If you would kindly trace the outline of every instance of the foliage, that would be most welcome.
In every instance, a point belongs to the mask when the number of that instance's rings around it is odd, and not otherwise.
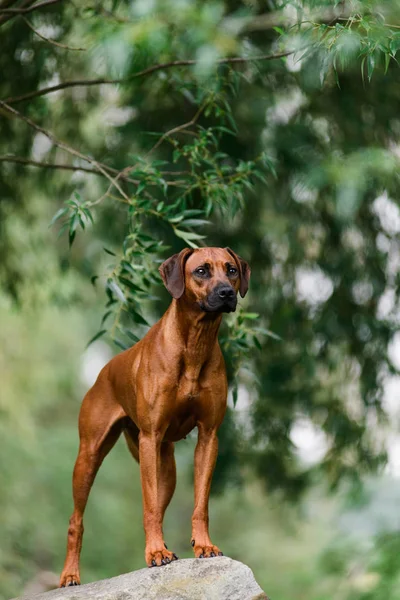
[[[237,411],[230,412],[221,435],[218,482],[239,482],[249,470],[271,490],[283,490],[294,499],[321,473],[334,489],[347,479],[358,485],[365,472],[377,471],[385,461],[387,420],[383,391],[386,378],[398,373],[388,353],[398,322],[399,290],[399,233],[398,66],[400,5],[397,1],[331,2],[321,0],[260,2],[128,1],[85,2],[78,5],[59,2],[19,14],[0,6],[2,39],[0,96],[1,280],[5,301],[35,321],[50,305],[60,311],[79,310],[85,318],[76,329],[75,343],[111,338],[119,350],[135,342],[164,310],[169,299],[161,286],[157,268],[162,259],[186,246],[216,245],[232,247],[252,264],[251,291],[237,314],[220,334]],[[321,456],[310,456],[306,464],[299,460],[293,436],[298,423],[303,420],[322,434],[326,448]],[[8,432],[12,417],[8,406],[3,425]],[[6,453],[14,446],[11,438],[5,438]],[[53,326],[43,338],[55,336]],[[106,305],[102,314],[97,309],[100,302]]]

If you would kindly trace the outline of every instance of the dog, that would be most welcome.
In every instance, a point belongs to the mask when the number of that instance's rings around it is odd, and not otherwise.
[[[66,559],[59,583],[60,587],[80,585],[79,561],[83,534],[83,516],[89,493],[101,463],[123,431],[132,456],[139,462],[143,501],[143,519],[145,534],[145,562],[150,567],[165,565],[178,558],[165,544],[162,527],[164,513],[174,493],[176,482],[174,443],[184,438],[196,427],[199,431],[194,460],[194,487],[195,495],[191,541],[195,557],[206,558],[222,555],[221,550],[210,541],[208,504],[213,472],[218,452],[217,432],[224,418],[227,402],[227,381],[224,361],[217,337],[223,313],[236,311],[238,291],[243,298],[247,292],[251,270],[248,263],[230,249],[208,247],[199,249],[185,249],[163,262],[159,269],[163,282],[174,299],[163,316],[137,344],[113,358],[102,370],[93,386],[84,397],[79,418],[80,447],[73,474],[73,490],[74,510],[69,523]]]

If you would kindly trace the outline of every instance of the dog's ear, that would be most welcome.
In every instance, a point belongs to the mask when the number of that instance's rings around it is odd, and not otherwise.
[[[240,278],[240,286],[239,291],[242,298],[245,296],[248,290],[251,271],[249,264],[232,250],[229,248],[225,248],[234,259],[239,272]]]
[[[186,260],[192,254],[193,250],[189,248],[185,248],[179,253],[172,256],[162,263],[159,268],[159,271],[166,288],[175,299],[178,299],[184,294],[185,284],[184,272]]]

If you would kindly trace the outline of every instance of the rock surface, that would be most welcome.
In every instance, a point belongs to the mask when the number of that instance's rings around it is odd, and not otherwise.
[[[180,560],[159,568],[143,569],[113,578],[75,587],[69,587],[33,596],[23,596],[24,600],[30,598],[46,600],[269,600],[255,580],[252,572],[248,566],[227,557],[216,557],[211,559],[190,559]]]

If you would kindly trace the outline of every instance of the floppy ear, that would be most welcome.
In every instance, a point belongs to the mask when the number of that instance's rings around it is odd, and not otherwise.
[[[251,271],[249,264],[238,255],[234,251],[229,248],[225,248],[234,259],[240,275],[240,286],[239,291],[242,298],[245,296],[248,290],[249,282]]]
[[[187,258],[192,254],[193,250],[189,248],[185,248],[179,253],[172,256],[162,263],[159,268],[159,271],[165,286],[174,299],[178,299],[183,295],[185,287],[184,269]]]

